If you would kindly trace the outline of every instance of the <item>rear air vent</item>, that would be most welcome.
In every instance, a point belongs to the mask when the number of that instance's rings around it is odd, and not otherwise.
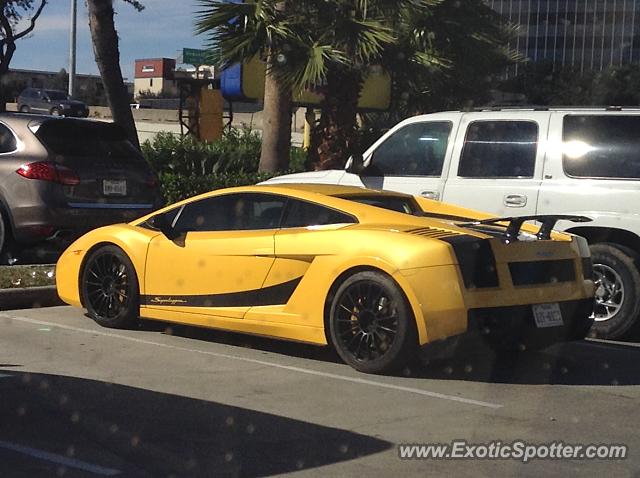
[[[439,239],[456,236],[461,234],[455,232],[449,231],[442,229],[425,227],[427,228],[419,228],[407,230],[404,232],[411,234],[418,235],[429,238]]]

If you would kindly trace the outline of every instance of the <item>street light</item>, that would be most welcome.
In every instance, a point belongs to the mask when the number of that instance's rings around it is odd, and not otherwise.
[[[71,0],[70,36],[69,45],[69,55],[68,92],[69,96],[73,96],[75,88],[76,64],[76,44],[77,22],[77,0]]]

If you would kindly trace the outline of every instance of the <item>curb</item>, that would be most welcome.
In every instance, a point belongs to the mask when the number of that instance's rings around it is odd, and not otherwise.
[[[0,289],[0,310],[5,310],[35,308],[65,305],[58,296],[57,291],[55,286],[43,286],[41,287],[7,289]]]

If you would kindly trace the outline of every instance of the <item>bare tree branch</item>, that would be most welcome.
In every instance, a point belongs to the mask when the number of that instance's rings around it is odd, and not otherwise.
[[[28,34],[32,32],[35,27],[36,22],[38,18],[42,12],[48,0],[41,0],[40,6],[38,8],[36,12],[30,19],[30,25],[26,29],[19,33],[14,35],[13,36],[14,41],[24,37]]]

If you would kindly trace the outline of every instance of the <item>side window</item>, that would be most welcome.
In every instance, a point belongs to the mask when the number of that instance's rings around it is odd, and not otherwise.
[[[0,123],[0,154],[14,152],[17,148],[17,142],[15,137],[11,131],[4,125]]]
[[[432,176],[437,177],[441,176],[449,139],[453,123],[446,121],[439,122],[426,122],[409,124],[394,133],[376,149],[373,154],[370,167],[372,173],[387,176]]]
[[[509,121],[480,121],[472,122],[468,128],[458,170],[458,176],[473,178],[532,178],[534,174],[538,143],[538,124],[530,121]]]
[[[563,166],[566,174],[573,177],[590,178],[612,178],[635,179],[640,178],[640,158],[638,153],[640,146],[640,116],[624,115],[566,115],[563,122]]]
[[[327,207],[305,201],[290,199],[286,217],[282,226],[284,228],[305,227],[335,224],[356,223],[355,218],[349,215]]]
[[[266,194],[231,194],[204,199],[185,205],[176,222],[175,227],[178,232],[207,231],[240,230],[255,230],[279,228],[282,214],[287,199],[281,196]]]

